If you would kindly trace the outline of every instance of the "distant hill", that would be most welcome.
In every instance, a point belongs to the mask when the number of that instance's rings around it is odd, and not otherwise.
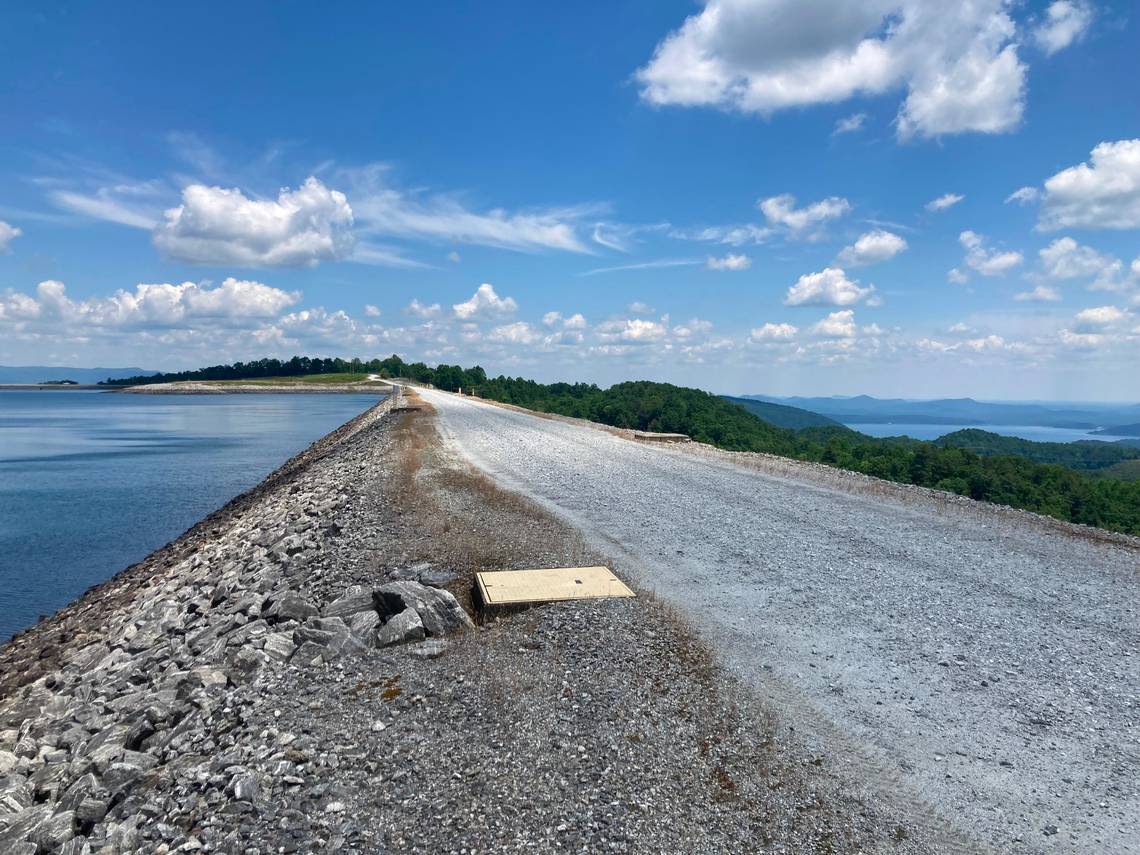
[[[934,444],[943,447],[953,447],[966,449],[983,456],[1014,456],[1027,459],[1036,463],[1060,465],[1079,470],[1104,470],[1124,462],[1140,459],[1140,449],[1118,443],[1090,440],[1060,443],[1036,442],[1014,437],[1010,437],[976,429],[966,429],[947,434],[935,440]]]
[[[1140,437],[1140,423],[1101,428],[1090,432],[1094,435],[1111,435],[1123,437]]]
[[[741,398],[729,396],[720,396],[728,401],[742,407],[767,422],[780,427],[796,430],[812,427],[844,427],[840,422],[820,414],[796,407],[749,398]]]
[[[982,402],[970,398],[923,400],[895,399],[880,399],[864,395],[852,397],[778,397],[759,395],[749,395],[742,397],[802,408],[850,424],[884,423],[921,424],[1031,425],[1088,430],[1140,420],[1140,404],[1121,404]]]
[[[118,368],[81,368],[66,366],[0,366],[0,384],[33,384],[63,380],[70,380],[83,385],[94,384],[112,377],[135,376],[141,375],[150,376],[159,372],[134,367]]]

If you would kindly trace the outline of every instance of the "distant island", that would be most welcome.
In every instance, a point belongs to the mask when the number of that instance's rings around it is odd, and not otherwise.
[[[1102,428],[1089,432],[1093,435],[1105,435],[1125,437],[1140,437],[1140,423],[1135,423]]]

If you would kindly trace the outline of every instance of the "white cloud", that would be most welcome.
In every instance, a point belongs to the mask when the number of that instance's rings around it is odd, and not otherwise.
[[[1140,139],[1099,143],[1091,152],[1091,161],[1068,168],[1054,175],[1045,182],[1039,228],[1046,230],[1066,228],[1119,229],[1140,229]]]
[[[23,234],[22,230],[0,219],[0,253],[5,253],[10,252],[10,247],[11,241]]]
[[[952,193],[947,193],[932,200],[925,205],[926,210],[933,212],[937,212],[945,210],[963,201],[964,195]]]
[[[1090,247],[1080,244],[1070,237],[1063,237],[1053,241],[1039,252],[1042,276],[1055,281],[1077,279],[1092,279],[1092,287],[1099,290],[1115,290],[1118,286],[1118,279],[1124,267],[1120,260],[1108,255],[1100,253]]]
[[[839,119],[836,123],[833,131],[833,135],[838,135],[860,131],[863,127],[867,117],[867,113],[857,113],[850,116]]]
[[[427,304],[422,303],[417,299],[413,299],[403,311],[414,318],[427,319],[438,317],[441,313],[441,307],[439,303]]]
[[[499,317],[512,314],[517,310],[518,306],[514,299],[509,297],[501,298],[497,295],[492,285],[485,283],[480,285],[474,294],[466,301],[456,304],[452,307],[456,317],[462,320],[474,320],[486,317]]]
[[[954,284],[964,284],[968,282],[969,278],[968,274],[958,268],[953,268],[947,272],[948,281]]]
[[[641,301],[636,301],[628,305],[628,311],[634,314],[654,314],[655,311],[653,307],[646,303]]]
[[[751,330],[749,338],[754,342],[787,341],[794,339],[798,332],[798,328],[792,324],[784,323],[773,323],[769,322]]]
[[[685,340],[700,336],[704,336],[712,332],[713,324],[709,321],[697,318],[694,318],[686,323],[674,326],[672,332],[677,338]]]
[[[906,250],[908,245],[905,238],[883,229],[877,229],[863,234],[851,245],[844,248],[837,257],[838,262],[843,265],[856,267],[868,265],[888,260]]]
[[[676,229],[670,230],[669,236],[677,239],[702,241],[737,247],[747,245],[764,243],[776,233],[776,229],[750,224],[737,224],[733,225],[710,226],[690,230]]]
[[[1078,312],[1075,317],[1075,325],[1078,331],[1087,332],[1097,332],[1117,325],[1128,319],[1128,314],[1115,306],[1100,306],[1102,307],[1089,308]]]
[[[1015,295],[1014,299],[1018,301],[1043,302],[1053,302],[1061,300],[1061,293],[1057,287],[1042,284],[1038,284],[1031,291],[1020,292]]]
[[[796,283],[789,288],[784,303],[790,306],[844,306],[856,304],[870,297],[874,291],[874,286],[860,287],[857,281],[850,281],[842,268],[829,267],[822,271],[801,276]]]
[[[698,265],[702,263],[700,259],[659,259],[653,261],[634,263],[590,269],[579,274],[581,276],[589,276],[607,273],[651,269],[663,269]]]
[[[562,315],[562,313],[556,311],[552,311],[544,314],[542,321],[545,326],[550,327],[558,327],[568,330],[582,330],[586,328],[587,324],[585,317],[581,313],[576,313],[568,317]]]
[[[1044,19],[1033,30],[1033,36],[1035,41],[1047,55],[1051,55],[1069,46],[1083,37],[1092,23],[1094,12],[1089,4],[1080,0],[1056,0],[1048,6]]]
[[[35,298],[10,291],[0,295],[0,321],[39,321],[52,326],[53,330],[93,328],[123,329],[207,325],[222,323],[241,325],[277,316],[300,299],[300,293],[283,291],[258,282],[228,278],[216,287],[190,282],[178,284],[138,284],[132,292],[122,288],[109,297],[72,300],[67,294],[64,284],[56,280],[47,280],[38,284]]]
[[[986,247],[986,238],[975,232],[967,230],[960,233],[959,241],[966,250],[965,264],[983,276],[991,277],[1002,276],[1023,262],[1024,258],[1021,252],[991,250]],[[951,271],[951,281],[960,281],[952,275],[956,272],[963,276],[962,271]]]
[[[160,219],[158,200],[167,188],[157,182],[141,182],[137,183],[121,183],[96,189],[92,192],[85,193],[67,189],[52,190],[48,195],[52,202],[60,207],[83,216],[146,230],[152,230]]]
[[[239,189],[191,185],[183,189],[181,205],[165,212],[165,221],[154,230],[154,242],[169,257],[194,263],[214,265],[235,264],[246,266],[313,266],[320,262],[347,258],[353,248],[353,212],[344,194],[328,187],[311,176],[296,190],[282,189],[275,200],[248,199]]]
[[[617,319],[604,322],[596,327],[600,339],[604,342],[620,341],[637,344],[643,344],[663,339],[668,333],[668,319],[666,315],[660,322],[646,319],[635,318],[629,319]]]
[[[455,251],[448,252],[446,257],[449,262],[456,264],[460,263],[462,259],[460,253]]]
[[[770,224],[786,228],[793,236],[812,232],[824,223],[842,216],[851,211],[851,205],[845,198],[832,196],[801,208],[795,208],[796,198],[791,194],[786,193],[758,201],[757,206],[763,213]]]
[[[495,327],[488,336],[489,341],[512,344],[531,345],[542,340],[542,334],[536,330],[528,323],[521,321]]]
[[[377,317],[381,316],[382,312],[377,306],[370,304],[365,304],[364,309],[365,315],[369,317]]]
[[[741,254],[732,254],[730,253],[721,258],[709,257],[706,264],[709,270],[720,271],[741,271],[749,269],[752,263],[749,256]]]
[[[1004,200],[1005,204],[1016,203],[1020,205],[1026,205],[1038,201],[1041,195],[1039,190],[1031,186],[1024,186],[1013,192]]]
[[[456,196],[398,189],[386,182],[388,167],[383,164],[373,164],[360,169],[344,171],[343,176],[349,187],[354,213],[363,234],[481,245],[527,252],[556,250],[588,254],[589,250],[579,231],[590,224],[589,219],[602,212],[605,207],[594,204],[511,212],[498,208],[482,211],[473,210]]]
[[[1026,68],[1017,56],[1016,27],[1004,0],[978,0],[968,3],[946,3],[941,0],[878,0],[856,4],[843,0],[707,0],[703,10],[691,16],[658,45],[650,62],[636,73],[643,99],[654,105],[703,106],[767,115],[777,110],[806,105],[841,102],[858,95],[875,95],[905,88],[907,94],[897,116],[899,137],[932,136],[968,131],[1001,132],[1016,128],[1023,112]]]
[[[856,336],[856,325],[854,321],[854,312],[850,310],[843,310],[831,313],[825,318],[816,323],[811,329],[814,334],[822,337],[849,338]]]

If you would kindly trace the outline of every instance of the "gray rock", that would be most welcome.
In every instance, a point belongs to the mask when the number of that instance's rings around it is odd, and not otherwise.
[[[310,642],[305,642],[299,645],[291,657],[291,661],[300,665],[314,665],[324,662],[328,651],[327,647]]]
[[[440,568],[430,568],[424,570],[419,576],[419,582],[424,585],[432,587],[442,588],[454,582],[458,577],[457,573],[451,570]]]
[[[443,655],[450,643],[441,638],[430,638],[416,645],[410,649],[410,653],[417,658],[422,659],[433,659],[438,658]]]
[[[292,620],[303,621],[318,614],[317,608],[309,601],[293,590],[287,590],[276,597],[270,606],[262,613],[266,619],[279,621]]]
[[[260,785],[257,776],[251,773],[246,773],[235,776],[232,782],[232,791],[235,799],[254,802],[260,797]]]
[[[379,614],[374,609],[364,612],[360,612],[350,617],[348,621],[348,625],[351,632],[359,638],[363,639],[372,638],[376,629],[381,623]]]
[[[109,805],[109,800],[105,798],[95,797],[86,797],[75,807],[75,816],[81,822],[94,824],[102,821],[106,815]]]
[[[418,613],[410,607],[393,616],[381,627],[376,631],[376,647],[382,647],[421,639],[425,638],[425,629]]]
[[[352,585],[341,596],[326,605],[321,612],[322,616],[348,617],[361,612],[374,611],[374,602],[371,588],[360,585]]]
[[[264,645],[264,652],[274,659],[281,661],[289,660],[296,648],[293,638],[294,632],[279,632],[266,635]]]
[[[36,830],[32,839],[42,850],[49,852],[56,850],[75,836],[76,826],[76,819],[74,811],[61,811],[46,819]]]
[[[442,636],[454,631],[474,627],[471,619],[450,592],[409,581],[398,581],[384,584],[376,591],[378,608],[383,615],[397,614],[408,607],[416,609],[428,636]]]

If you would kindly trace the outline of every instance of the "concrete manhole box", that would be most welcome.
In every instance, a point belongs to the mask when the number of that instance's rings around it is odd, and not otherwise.
[[[590,567],[536,569],[481,572],[476,574],[477,586],[484,605],[489,607],[521,604],[597,598],[634,597],[634,593],[606,567]]]

